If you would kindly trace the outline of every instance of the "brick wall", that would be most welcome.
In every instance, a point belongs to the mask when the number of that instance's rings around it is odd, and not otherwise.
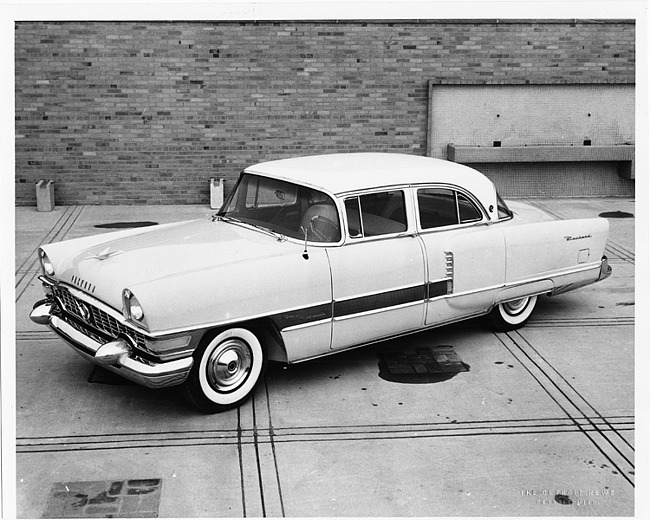
[[[256,162],[290,156],[343,151],[396,151],[426,155],[428,83],[460,84],[634,83],[634,22],[626,21],[469,22],[438,21],[360,22],[114,22],[88,23],[20,22],[15,26],[16,102],[16,203],[35,204],[34,183],[40,179],[54,179],[57,204],[85,204],[208,203],[210,177],[226,177],[228,190],[242,168]]]

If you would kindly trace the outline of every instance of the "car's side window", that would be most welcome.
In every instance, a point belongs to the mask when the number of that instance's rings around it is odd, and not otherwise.
[[[404,193],[400,190],[386,191],[352,197],[345,200],[345,204],[348,223],[348,232],[352,238],[376,236],[403,232],[407,230],[407,225]]]
[[[459,217],[460,223],[465,223],[477,221],[481,220],[482,217],[481,213],[478,209],[466,196],[461,193],[457,192],[457,197],[459,213]]]
[[[417,194],[420,223],[422,229],[428,229],[453,225],[461,223],[467,223],[481,220],[482,216],[481,212],[471,200],[463,194],[451,189],[445,188],[427,188],[418,190]]]
[[[417,193],[420,222],[422,229],[427,229],[451,225],[458,223],[454,191],[449,189],[435,188],[428,188],[426,189],[419,189]]]

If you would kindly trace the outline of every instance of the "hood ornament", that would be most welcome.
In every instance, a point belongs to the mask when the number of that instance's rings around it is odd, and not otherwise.
[[[94,255],[89,255],[91,256],[86,257],[86,259],[93,259],[104,260],[112,256],[114,256],[122,253],[125,251],[120,250],[110,251],[110,246],[104,250]]]

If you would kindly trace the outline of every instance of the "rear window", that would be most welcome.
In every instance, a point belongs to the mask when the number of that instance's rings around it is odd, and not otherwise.
[[[420,225],[422,229],[429,229],[473,222],[482,220],[482,213],[474,203],[464,194],[452,189],[446,188],[427,188],[418,190],[417,194]]]

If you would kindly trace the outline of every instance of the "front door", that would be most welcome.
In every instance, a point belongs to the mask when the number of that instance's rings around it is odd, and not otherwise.
[[[351,197],[345,200],[347,223],[347,244],[342,247],[328,249],[332,275],[333,311],[332,349],[341,349],[421,328],[424,320],[425,277],[424,253],[421,241],[408,228],[414,226],[414,222],[407,222],[407,216],[404,190],[394,190]]]

